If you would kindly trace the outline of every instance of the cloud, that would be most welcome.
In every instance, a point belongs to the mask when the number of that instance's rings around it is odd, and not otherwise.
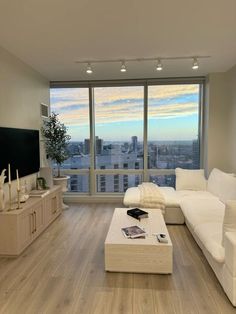
[[[149,114],[149,118],[154,118],[158,119],[165,118],[165,119],[170,118],[176,118],[193,115],[198,113],[198,104],[194,103],[195,102],[191,102],[189,103],[178,103],[166,105],[155,107],[150,108],[148,112]]]
[[[136,86],[124,87],[95,88],[94,92],[95,104],[95,111],[96,123],[102,124],[132,121],[139,121],[143,119],[143,87]],[[198,110],[198,85],[159,85],[149,87],[149,100],[148,117],[151,119],[166,119],[184,117],[197,114]],[[60,120],[68,126],[79,125],[88,125],[89,121],[88,88],[66,88],[62,89],[51,89],[52,109],[60,114]]]

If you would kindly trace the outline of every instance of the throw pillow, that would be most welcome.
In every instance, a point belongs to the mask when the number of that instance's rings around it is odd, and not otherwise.
[[[204,175],[204,171],[203,169],[195,170],[187,170],[185,169],[177,168],[175,169],[176,179],[176,190],[189,190],[200,191],[204,191],[206,190],[207,182]]]
[[[214,168],[211,172],[209,176],[207,186],[207,190],[216,196],[224,203],[228,200],[236,200],[236,178],[233,174],[224,172],[216,168]]]

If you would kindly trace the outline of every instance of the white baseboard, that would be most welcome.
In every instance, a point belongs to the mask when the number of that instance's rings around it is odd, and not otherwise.
[[[123,198],[125,198],[121,195],[117,196],[109,195],[93,195],[95,196],[87,195],[71,195],[66,194],[63,198],[64,202],[69,203],[117,203],[123,203]]]

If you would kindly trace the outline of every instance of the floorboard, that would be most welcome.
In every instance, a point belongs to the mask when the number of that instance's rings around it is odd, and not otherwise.
[[[122,204],[81,204],[70,206],[38,239],[17,258],[0,258],[0,314],[87,314],[155,314],[221,314],[236,314],[236,309],[232,306],[199,248],[193,239],[186,226],[168,226],[174,249],[174,270],[172,275],[135,274],[121,273],[105,273],[104,268],[104,242],[115,206],[120,208]]]

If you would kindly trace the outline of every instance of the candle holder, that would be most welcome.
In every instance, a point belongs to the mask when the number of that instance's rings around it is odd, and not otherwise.
[[[17,189],[17,208],[15,209],[21,209],[20,204],[20,189]]]
[[[8,210],[11,211],[9,210],[13,210],[12,206],[12,202],[11,187],[11,183],[8,183],[9,191],[9,206],[10,206]]]

